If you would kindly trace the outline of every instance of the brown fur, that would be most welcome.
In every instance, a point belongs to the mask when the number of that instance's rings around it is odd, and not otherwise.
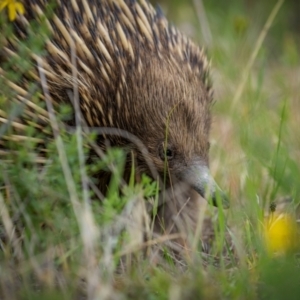
[[[167,189],[180,181],[180,174],[197,163],[208,165],[210,111],[212,92],[208,79],[208,64],[202,50],[168,24],[165,18],[159,10],[154,10],[146,1],[108,0],[98,1],[94,0],[66,1],[61,0],[47,24],[53,35],[46,45],[47,54],[43,61],[43,66],[53,102],[69,102],[68,90],[73,90],[74,84],[78,87],[81,110],[88,125],[92,127],[112,127],[126,130],[141,140],[145,146],[151,161],[162,178],[165,170],[165,162],[160,155],[161,147],[165,143],[167,134],[167,143],[174,153],[173,159],[168,162],[168,172]],[[188,202],[191,187],[187,186],[178,193],[167,194],[165,207],[159,211],[157,227],[162,223],[172,231],[180,231],[183,223],[186,232],[190,224],[195,224],[198,215],[197,202],[194,198]],[[26,12],[25,16],[19,16],[15,24],[15,36],[21,39],[26,38],[26,24],[28,20],[35,19],[45,10],[46,2],[41,0],[24,0],[24,4]],[[105,150],[108,138],[110,146],[124,146],[135,151],[138,173],[144,172],[151,175],[144,157],[134,143],[115,135],[106,135],[106,139],[99,136],[98,144]],[[77,79],[72,76],[71,49],[76,52]],[[3,50],[5,55],[10,54],[15,48],[13,40],[9,40]],[[105,174],[100,174],[100,187],[104,193],[109,177]],[[182,210],[182,222],[174,227],[174,217]],[[129,167],[124,177],[128,177]],[[187,201],[186,208],[181,210]]]

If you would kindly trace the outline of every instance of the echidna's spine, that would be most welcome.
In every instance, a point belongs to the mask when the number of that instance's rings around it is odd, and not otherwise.
[[[113,116],[122,108],[122,99],[126,93],[127,77],[131,70],[140,70],[143,64],[147,64],[147,58],[153,55],[169,63],[175,71],[180,72],[182,65],[186,65],[205,84],[208,95],[211,91],[208,76],[209,65],[202,49],[196,46],[169,24],[159,9],[154,9],[147,1],[117,0],[106,0],[58,1],[53,13],[48,13],[48,2],[43,0],[24,0],[25,16],[19,16],[14,23],[15,27],[14,36],[7,39],[2,50],[2,56],[12,57],[16,55],[18,47],[22,41],[26,41],[34,27],[30,28],[30,22],[35,21],[45,25],[49,31],[48,35],[44,36],[46,53],[42,61],[42,67],[51,88],[51,96],[54,103],[66,102],[68,97],[61,91],[71,89],[76,85],[79,91],[81,99],[81,107],[89,126],[114,126]],[[34,117],[37,124],[47,122],[47,112],[31,99],[29,90],[30,82],[39,83],[39,77],[37,71],[31,70],[18,83],[8,82],[9,86],[15,91],[14,101],[26,105],[21,119],[14,120],[11,124],[17,131],[22,130],[22,126],[16,125],[28,122]],[[100,94],[104,96],[114,94],[115,101],[92,101]],[[77,79],[72,76],[72,51],[76,53]],[[35,63],[37,56],[33,51],[31,55],[32,63]],[[8,117],[2,109],[2,121]]]

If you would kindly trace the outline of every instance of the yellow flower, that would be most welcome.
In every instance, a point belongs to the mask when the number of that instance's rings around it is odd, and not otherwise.
[[[25,12],[23,4],[21,2],[13,0],[0,0],[0,11],[7,7],[8,11],[9,20],[11,21],[15,20],[17,13],[22,14]]]
[[[299,246],[298,239],[298,231],[296,222],[292,216],[285,214],[279,214],[273,213],[265,220],[264,229],[264,233],[266,245],[269,252],[274,253],[284,253],[295,250],[296,247]]]

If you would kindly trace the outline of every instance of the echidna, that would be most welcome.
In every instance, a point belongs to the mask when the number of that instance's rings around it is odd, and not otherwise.
[[[163,179],[167,164],[167,188],[182,182],[204,197],[211,197],[214,204],[217,204],[217,194],[226,206],[228,200],[210,175],[208,166],[209,134],[211,119],[210,109],[212,102],[212,90],[209,79],[209,64],[203,50],[196,45],[169,24],[159,8],[155,9],[145,0],[78,0],[66,1],[58,0],[52,15],[47,19],[44,13],[47,9],[48,1],[42,0],[24,0],[25,14],[18,16],[14,23],[14,36],[5,41],[0,57],[12,56],[19,39],[25,40],[29,36],[27,24],[32,20],[41,21],[44,17],[51,36],[46,42],[46,55],[42,57],[42,67],[53,103],[72,103],[72,92],[75,85],[78,90],[81,112],[89,127],[120,128],[141,140],[147,151],[147,156]],[[97,144],[104,149],[108,146],[120,146],[134,151],[137,171],[152,176],[143,154],[133,141],[124,136],[107,134],[98,137]],[[22,122],[32,116],[40,115],[40,121],[46,118],[45,111],[37,107],[28,97],[28,84],[21,86],[12,86],[17,94],[16,100],[25,102],[28,108],[20,118]],[[104,194],[109,176],[103,173],[99,175],[100,187]],[[37,72],[30,77],[39,83],[40,79]],[[172,219],[174,213],[170,211],[163,216]],[[128,155],[128,170],[130,170],[132,156]],[[176,200],[177,195],[172,195],[171,202]],[[76,77],[74,73],[74,60],[76,64]],[[28,77],[24,76],[23,82],[28,82]],[[18,127],[18,121],[10,123]],[[32,58],[36,61],[36,55],[32,53]],[[186,199],[190,196],[188,191]]]

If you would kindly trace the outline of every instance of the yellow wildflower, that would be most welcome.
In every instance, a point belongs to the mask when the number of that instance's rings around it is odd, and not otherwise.
[[[264,233],[266,245],[268,250],[272,253],[284,253],[295,250],[298,245],[298,233],[297,226],[296,222],[292,216],[287,214],[283,214],[271,213],[269,217],[265,220]]]
[[[0,11],[7,7],[8,11],[8,16],[10,21],[12,21],[16,19],[17,13],[22,14],[25,12],[23,4],[21,2],[13,0],[0,0]]]

